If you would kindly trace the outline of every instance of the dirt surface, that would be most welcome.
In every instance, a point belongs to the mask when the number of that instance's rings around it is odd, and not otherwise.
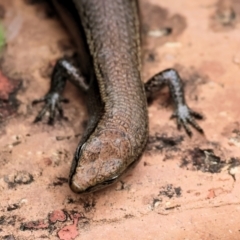
[[[205,118],[199,123],[205,132],[204,137],[195,131],[191,139],[184,132],[177,130],[175,121],[169,119],[172,113],[168,90],[164,89],[149,107],[150,131],[149,142],[141,160],[135,168],[131,170],[116,184],[104,190],[88,195],[78,195],[71,192],[67,184],[69,171],[74,151],[83,132],[87,116],[84,100],[79,91],[68,83],[64,96],[70,100],[69,104],[64,105],[64,112],[68,120],[56,121],[54,126],[47,125],[47,118],[36,124],[32,123],[41,106],[32,107],[31,102],[45,94],[49,86],[49,76],[57,58],[75,51],[70,38],[53,11],[40,1],[32,6],[31,1],[15,0],[0,0],[0,16],[6,29],[7,47],[2,55],[0,81],[0,229],[0,239],[16,240],[47,239],[60,239],[64,240],[77,239],[180,239],[240,239],[240,166],[240,93],[240,6],[239,1],[187,0],[178,1],[140,0],[143,18],[144,55],[143,60],[143,77],[144,81],[161,70],[172,67],[178,69],[185,82],[186,96],[189,106],[203,114]]]

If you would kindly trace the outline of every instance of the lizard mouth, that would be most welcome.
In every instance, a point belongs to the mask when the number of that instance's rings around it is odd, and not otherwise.
[[[88,193],[96,191],[104,188],[116,182],[117,181],[119,176],[116,176],[112,177],[112,178],[105,181],[94,186],[88,187],[84,192]]]

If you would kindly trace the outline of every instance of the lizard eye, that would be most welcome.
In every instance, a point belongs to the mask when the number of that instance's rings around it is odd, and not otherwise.
[[[79,144],[76,150],[75,155],[75,159],[79,159],[80,157],[80,155],[84,148],[86,144],[87,143],[83,143],[82,145]]]

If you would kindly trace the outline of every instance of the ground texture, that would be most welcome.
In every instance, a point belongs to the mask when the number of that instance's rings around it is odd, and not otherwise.
[[[53,11],[43,3],[31,4],[31,1],[15,0],[0,0],[0,17],[6,30],[7,46],[2,53],[0,83],[0,239],[16,240],[47,239],[60,239],[64,240],[77,239],[161,239],[165,240],[202,239],[240,239],[240,105],[240,20],[240,1],[186,0],[176,1],[140,0],[143,20],[143,81],[161,70],[172,67],[178,69],[185,82],[186,98],[190,107],[204,115],[204,120],[199,122],[205,132],[204,137],[195,131],[191,139],[182,131],[178,131],[174,120],[170,120],[172,109],[168,90],[164,89],[149,108],[150,133],[149,142],[141,160],[135,168],[130,171],[116,184],[104,190],[88,195],[78,195],[71,192],[68,186],[67,181],[72,158],[77,144],[84,130],[87,114],[83,96],[69,83],[64,94],[71,102],[63,106],[69,121],[56,121],[54,126],[46,125],[47,118],[36,124],[32,123],[41,106],[32,107],[31,102],[45,94],[49,86],[49,77],[56,59],[75,50],[66,30]]]

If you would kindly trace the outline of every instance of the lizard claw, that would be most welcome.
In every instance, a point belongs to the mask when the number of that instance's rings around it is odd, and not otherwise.
[[[202,134],[204,133],[203,129],[199,126],[195,120],[196,119],[203,119],[203,116],[200,114],[192,110],[186,105],[179,105],[177,108],[177,109],[173,115],[172,114],[171,118],[177,118],[177,123],[178,129],[181,129],[181,126],[183,126],[185,130],[190,137],[192,136],[192,133],[189,127],[189,124]]]
[[[48,110],[50,114],[48,121],[48,124],[52,125],[54,124],[54,120],[56,115],[56,111],[58,111],[61,118],[64,118],[63,111],[61,104],[63,101],[64,103],[68,102],[68,100],[61,97],[59,93],[54,92],[50,92],[44,97],[33,101],[32,104],[34,105],[43,102],[45,102],[45,104],[42,109],[38,114],[35,119],[34,122],[35,123],[42,120],[43,116],[45,115]]]

